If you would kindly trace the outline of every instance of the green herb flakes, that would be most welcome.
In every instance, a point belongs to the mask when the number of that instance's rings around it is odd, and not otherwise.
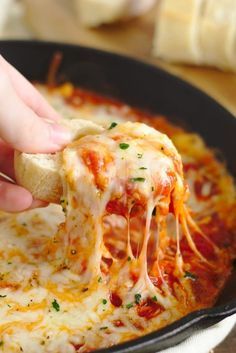
[[[128,303],[126,306],[127,309],[131,309],[133,307],[133,303]]]
[[[188,271],[186,271],[184,275],[184,278],[186,278],[190,279],[194,281],[198,278],[196,275]]]
[[[137,156],[140,160],[143,156],[143,154],[139,153],[138,152]]]
[[[125,143],[120,143],[119,145],[120,149],[125,150],[129,148],[131,146],[129,144]]]
[[[157,302],[157,298],[158,297],[154,296],[152,298],[153,301]]]
[[[135,303],[138,304],[140,303],[142,295],[141,297],[141,294],[137,293],[136,295],[135,293]]]
[[[147,170],[147,168],[145,167],[141,167],[138,169],[143,170]]]
[[[133,182],[143,182],[147,179],[141,177],[137,177],[135,178],[131,178],[130,181]]]
[[[52,307],[58,312],[60,311],[60,306],[58,302],[57,302],[55,298],[52,303]]]
[[[68,202],[66,198],[65,197],[61,197],[60,200],[60,204],[62,207],[63,212],[66,213],[66,207],[68,206]]]
[[[107,304],[107,300],[105,299],[103,299],[102,302],[103,305],[106,305]]]
[[[112,122],[109,128],[107,129],[110,130],[114,128],[118,125],[116,122]]]

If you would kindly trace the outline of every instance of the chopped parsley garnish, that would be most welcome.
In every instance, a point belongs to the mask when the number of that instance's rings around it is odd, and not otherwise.
[[[127,261],[131,261],[131,257],[129,256],[128,255]]]
[[[140,160],[143,156],[143,154],[139,153],[138,152],[137,156]]]
[[[104,327],[100,327],[100,330],[105,330],[109,328],[106,326],[102,326]]]
[[[102,277],[99,277],[98,279],[98,283],[101,283],[102,281]]]
[[[55,298],[52,303],[52,307],[58,312],[60,311],[60,306],[58,302],[57,302]]]
[[[141,299],[141,294],[137,293],[136,295],[135,293],[135,303],[138,304],[140,303]]]
[[[128,303],[126,306],[127,309],[129,309],[133,307],[133,303]]]
[[[103,299],[102,302],[105,306],[107,304],[107,300],[105,299]]]
[[[117,123],[116,122],[112,122],[109,128],[107,129],[110,130],[116,127],[117,125]]]
[[[4,342],[2,341],[0,341],[0,346],[3,346]]]
[[[186,271],[184,275],[184,278],[186,278],[190,279],[194,281],[198,278],[196,275],[188,271]]]
[[[8,296],[6,295],[0,295],[0,298],[4,298]]]
[[[92,330],[92,327],[88,327],[87,329],[88,331]]]
[[[145,167],[141,167],[138,169],[143,170],[147,170],[147,168]]]
[[[120,143],[119,145],[120,149],[125,150],[129,148],[131,146],[129,144],[125,143]]]
[[[152,298],[153,301],[157,302],[157,298],[158,297],[154,296]]]
[[[142,177],[137,177],[135,178],[131,178],[130,181],[133,182],[144,182],[146,179]]]
[[[68,206],[68,202],[66,198],[65,197],[61,197],[60,200],[60,204],[62,207],[63,212],[66,213],[66,207]]]

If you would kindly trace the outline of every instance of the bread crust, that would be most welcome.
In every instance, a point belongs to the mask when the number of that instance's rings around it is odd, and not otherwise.
[[[15,151],[14,160],[15,175],[17,183],[31,192],[34,198],[51,203],[59,203],[63,190],[62,182],[60,174],[60,170],[62,163],[62,153],[60,152],[52,154],[32,154]],[[102,132],[104,128],[90,121],[75,119],[70,120],[64,120],[61,122],[71,133],[71,141],[78,139],[86,135],[97,134]]]

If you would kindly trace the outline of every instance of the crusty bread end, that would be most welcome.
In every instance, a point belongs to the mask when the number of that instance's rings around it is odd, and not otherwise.
[[[62,183],[59,171],[61,164],[61,154],[60,152],[52,154],[34,154],[24,153],[16,151],[15,154],[14,161],[15,175],[17,183],[30,191],[34,197],[34,198],[53,203],[58,203],[62,194]],[[104,129],[100,126],[90,121],[75,119],[70,120],[63,120],[61,123],[71,131],[71,141],[75,140],[89,134],[96,134],[101,133]]]

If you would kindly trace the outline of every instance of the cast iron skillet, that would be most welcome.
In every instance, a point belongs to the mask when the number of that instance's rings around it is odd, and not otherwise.
[[[132,59],[97,50],[76,46],[52,43],[23,41],[1,41],[0,46],[0,53],[29,79],[41,81],[45,80],[49,65],[54,53],[58,51],[63,53],[63,61],[58,74],[58,81],[68,80],[80,86],[123,101],[129,104],[152,112],[165,114],[172,120],[179,121],[192,130],[199,133],[206,141],[208,145],[218,149],[223,155],[231,172],[236,176],[236,159],[235,155],[236,147],[236,119],[221,106],[212,99],[192,86],[160,69]],[[153,353],[177,344],[185,339],[198,330],[209,326],[236,312],[236,274],[233,274],[215,307],[210,309],[197,311],[160,330],[135,340],[107,349],[96,351],[102,353]]]

